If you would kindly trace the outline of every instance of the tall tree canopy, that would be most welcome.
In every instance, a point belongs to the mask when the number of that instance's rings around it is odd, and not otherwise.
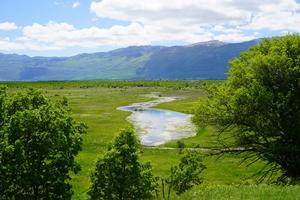
[[[221,132],[230,131],[233,135],[235,139],[234,147],[244,147],[244,150],[257,156],[267,161],[272,170],[276,170],[280,169],[283,173],[283,177],[289,177],[295,180],[300,178],[300,35],[286,35],[288,36],[268,39],[244,53],[230,63],[231,67],[229,74],[228,79],[224,84],[209,91],[207,98],[204,98],[200,104],[194,119],[200,126],[213,125],[217,127]]]
[[[104,199],[116,199],[123,200],[128,199],[133,200],[148,199],[152,198],[157,188],[157,178],[153,176],[151,165],[148,163],[144,164],[140,164],[138,159],[139,159],[140,144],[132,129],[124,129],[115,140],[112,146],[104,156],[97,161],[96,168],[91,176],[92,184],[88,193],[91,200]]]
[[[37,91],[32,90],[14,95],[7,95],[6,90],[1,88],[0,93],[0,199],[71,199],[72,191],[69,182],[70,178],[69,171],[77,172],[80,168],[74,159],[81,149],[82,139],[82,135],[86,129],[85,125],[74,121],[67,108],[61,103],[52,101]]]

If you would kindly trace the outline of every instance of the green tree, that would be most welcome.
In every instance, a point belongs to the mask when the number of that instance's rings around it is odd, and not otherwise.
[[[139,158],[140,144],[132,129],[124,129],[116,139],[103,158],[99,159],[97,162],[95,171],[91,174],[91,180],[92,184],[88,193],[91,199],[117,199],[121,200],[126,199],[148,199],[152,198],[157,187],[157,178],[153,176],[151,165],[148,163],[144,164],[140,164],[138,158]]]
[[[235,140],[231,147],[241,147],[236,151],[243,151],[248,153],[247,157],[255,157],[267,161],[269,168],[268,172],[273,172],[279,169],[283,172],[282,178],[291,177],[294,181],[300,178],[300,35],[289,35],[270,39],[266,39],[257,46],[244,53],[230,63],[231,67],[227,81],[222,85],[214,89],[210,90],[207,98],[203,98],[195,115],[194,120],[199,126],[212,125],[218,128],[221,133],[225,131],[230,132],[233,136]]]
[[[201,173],[206,169],[205,165],[202,162],[202,156],[198,153],[200,152],[192,151],[188,151],[183,155],[178,165],[172,167],[171,170],[171,174],[168,179],[169,189],[168,196],[168,198],[170,194],[170,190],[174,190],[178,196],[194,186],[202,183]]]
[[[0,199],[71,199],[72,191],[69,182],[70,178],[69,171],[77,172],[80,168],[74,159],[81,149],[82,139],[82,135],[86,129],[85,125],[74,121],[66,107],[57,102],[53,102],[39,92],[32,90],[26,92],[13,95],[7,95],[5,89],[0,89],[0,108],[1,112],[0,117]]]
[[[179,140],[176,142],[177,146],[178,150],[179,148],[179,154],[183,154],[182,153],[185,147],[185,143],[182,141]]]

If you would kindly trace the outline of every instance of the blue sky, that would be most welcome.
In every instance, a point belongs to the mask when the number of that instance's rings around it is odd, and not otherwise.
[[[300,29],[300,2],[293,0],[217,0],[213,1],[201,0],[106,0],[99,1],[84,0],[1,0],[0,5],[0,52],[25,54],[33,56],[39,55],[44,56],[67,56],[85,52],[107,51],[112,49],[134,45],[182,45],[211,40],[221,40],[227,42],[237,42],[250,40],[256,38],[284,35],[288,33],[298,33]]]

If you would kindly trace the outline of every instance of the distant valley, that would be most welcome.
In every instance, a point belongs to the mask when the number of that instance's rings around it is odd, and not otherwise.
[[[216,41],[202,42],[185,46],[174,46],[170,47],[158,46],[134,46],[117,49],[112,51],[87,54],[81,54],[69,57],[30,57],[25,55],[9,54],[0,54],[0,81],[20,80],[27,81],[50,80],[73,80],[120,79],[130,80],[143,79],[221,79],[225,79],[229,67],[228,62],[239,55],[250,47],[261,41],[261,39],[238,43],[224,43],[220,41]]]

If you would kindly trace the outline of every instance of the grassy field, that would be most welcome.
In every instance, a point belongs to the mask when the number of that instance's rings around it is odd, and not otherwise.
[[[84,136],[83,151],[78,155],[77,159],[83,169],[77,174],[73,176],[72,182],[74,193],[73,199],[86,199],[86,193],[90,185],[89,178],[90,174],[94,167],[97,158],[104,153],[108,145],[115,137],[120,129],[130,125],[126,118],[131,114],[128,112],[120,111],[115,108],[136,102],[147,101],[152,99],[145,95],[155,92],[159,93],[163,96],[181,96],[185,97],[184,99],[158,105],[157,107],[188,113],[192,113],[196,107],[198,100],[204,94],[201,89],[203,84],[211,84],[211,82],[201,82],[169,81],[163,82],[157,81],[147,82],[143,81],[131,82],[126,81],[114,82],[105,81],[99,82],[48,82],[26,83],[2,83],[2,85],[7,85],[10,91],[14,92],[30,87],[43,89],[51,98],[59,98],[63,96],[67,97],[73,113],[74,118],[87,124],[89,128],[88,133]],[[193,189],[180,197],[178,197],[172,194],[172,199],[297,199],[300,194],[300,186],[288,186],[284,187],[269,185],[255,185],[256,177],[252,175],[257,173],[264,165],[263,161],[249,166],[245,163],[241,163],[241,156],[228,155],[221,157],[213,157],[205,158],[205,162],[207,169],[204,174],[204,181],[202,185]],[[144,149],[141,157],[143,161],[150,161],[156,175],[161,177],[169,175],[170,167],[179,161],[180,155],[177,150],[149,149]],[[191,138],[187,138],[182,140],[188,147],[208,147],[216,145],[215,130],[211,127],[199,130],[197,136]],[[163,145],[170,147],[176,147],[176,140]]]

